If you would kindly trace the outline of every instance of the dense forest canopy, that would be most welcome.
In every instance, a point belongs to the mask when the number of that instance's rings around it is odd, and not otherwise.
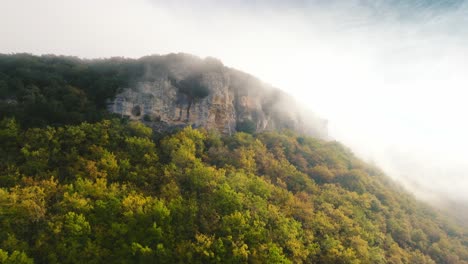
[[[372,263],[468,263],[468,237],[462,231],[441,219],[431,210],[395,187],[376,169],[361,162],[340,144],[302,137],[292,134],[263,133],[254,136],[242,133],[229,136],[188,128],[174,134],[155,138],[151,130],[139,123],[126,123],[115,119],[71,126],[23,129],[12,119],[4,119],[1,124],[0,197],[0,260],[19,259],[25,263],[112,263],[152,262],[171,263]]]
[[[328,142],[285,131],[281,133],[237,133],[231,136],[189,127],[171,134],[157,134],[143,124],[111,117],[105,110],[106,99],[112,97],[119,88],[143,77],[145,63],[150,63],[155,58],[97,60],[89,61],[68,57],[20,55],[0,55],[0,263],[396,263],[468,263],[468,236],[466,231],[451,223],[398,187],[379,170],[359,160],[347,148],[336,142]]]

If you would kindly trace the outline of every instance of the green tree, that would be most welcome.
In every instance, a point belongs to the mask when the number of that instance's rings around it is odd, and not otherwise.
[[[191,107],[197,100],[202,99],[206,97],[210,94],[210,90],[207,86],[203,84],[203,76],[200,74],[193,74],[184,79],[178,81],[173,77],[169,77],[169,80],[172,85],[177,88],[179,92],[187,96],[188,104],[186,112],[187,121],[190,119],[190,111]]]

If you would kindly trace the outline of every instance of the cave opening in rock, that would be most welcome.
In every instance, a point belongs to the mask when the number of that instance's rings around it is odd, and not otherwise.
[[[138,104],[136,107],[135,105],[132,109],[132,115],[137,116],[137,117],[141,116],[141,108]]]

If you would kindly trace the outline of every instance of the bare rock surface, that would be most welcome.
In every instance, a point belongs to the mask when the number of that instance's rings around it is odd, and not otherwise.
[[[189,125],[209,129],[215,129],[222,133],[229,134],[239,131],[261,132],[266,131],[277,131],[289,129],[298,133],[311,135],[323,138],[327,137],[327,122],[312,113],[305,111],[298,106],[294,99],[282,91],[262,82],[251,75],[226,67],[218,60],[211,58],[201,59],[197,57],[185,54],[172,54],[164,56],[151,56],[145,67],[145,76],[132,87],[123,88],[108,105],[109,111],[134,120],[140,120],[160,131],[168,130]],[[207,96],[200,97],[182,90],[175,84],[179,81],[189,80],[191,76],[198,76],[199,86],[207,89]]]

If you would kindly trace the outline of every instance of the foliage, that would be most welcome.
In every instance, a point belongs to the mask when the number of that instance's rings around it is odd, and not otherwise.
[[[179,92],[185,95],[188,101],[188,104],[186,112],[187,118],[188,120],[190,117],[190,111],[192,104],[196,102],[197,100],[205,98],[209,95],[210,91],[208,87],[202,83],[202,74],[193,74],[184,79],[178,81],[173,77],[169,77],[169,80],[172,85],[177,88]]]
[[[254,122],[250,120],[247,120],[243,121],[238,121],[236,127],[236,129],[237,131],[246,133],[251,134],[255,133],[257,128],[255,122]]]
[[[195,263],[468,263],[468,236],[457,227],[451,225],[430,209],[396,187],[379,171],[355,158],[350,151],[339,144],[288,134],[266,133],[251,135],[243,133],[225,136],[189,127],[155,141],[150,129],[139,123],[110,120],[57,127],[23,128],[13,119],[4,119],[0,124],[0,263]]]
[[[119,88],[126,87],[133,81],[141,77],[143,73],[143,64],[133,60],[116,58],[105,60],[82,60],[75,57],[56,56],[50,55],[38,57],[26,54],[0,55],[0,118],[13,116],[20,122],[23,127],[29,127],[66,124],[77,124],[84,121],[96,121],[108,116],[106,112],[106,101],[114,96]]]
[[[202,75],[198,74],[200,75],[191,75],[186,78],[179,81],[177,81],[172,77],[169,78],[171,84],[175,86],[181,93],[185,94],[190,98],[203,98],[209,95],[209,88],[202,84]]]
[[[167,72],[165,60],[179,61],[184,56],[176,55],[143,57],[137,60],[118,58],[103,60],[86,60],[70,57],[17,55],[0,55],[0,263],[305,263],[468,263],[468,237],[465,230],[451,224],[425,205],[417,201],[392,182],[379,170],[360,161],[347,148],[336,142],[328,142],[291,134],[265,133],[255,134],[255,124],[247,121],[238,125],[239,133],[227,136],[188,127],[174,134],[156,136],[151,129],[140,123],[114,119],[106,112],[106,101],[114,96],[119,88],[126,87],[139,80],[154,81],[157,72]],[[209,95],[200,75],[192,75],[180,81],[170,80],[188,100],[187,119],[193,102]]]

